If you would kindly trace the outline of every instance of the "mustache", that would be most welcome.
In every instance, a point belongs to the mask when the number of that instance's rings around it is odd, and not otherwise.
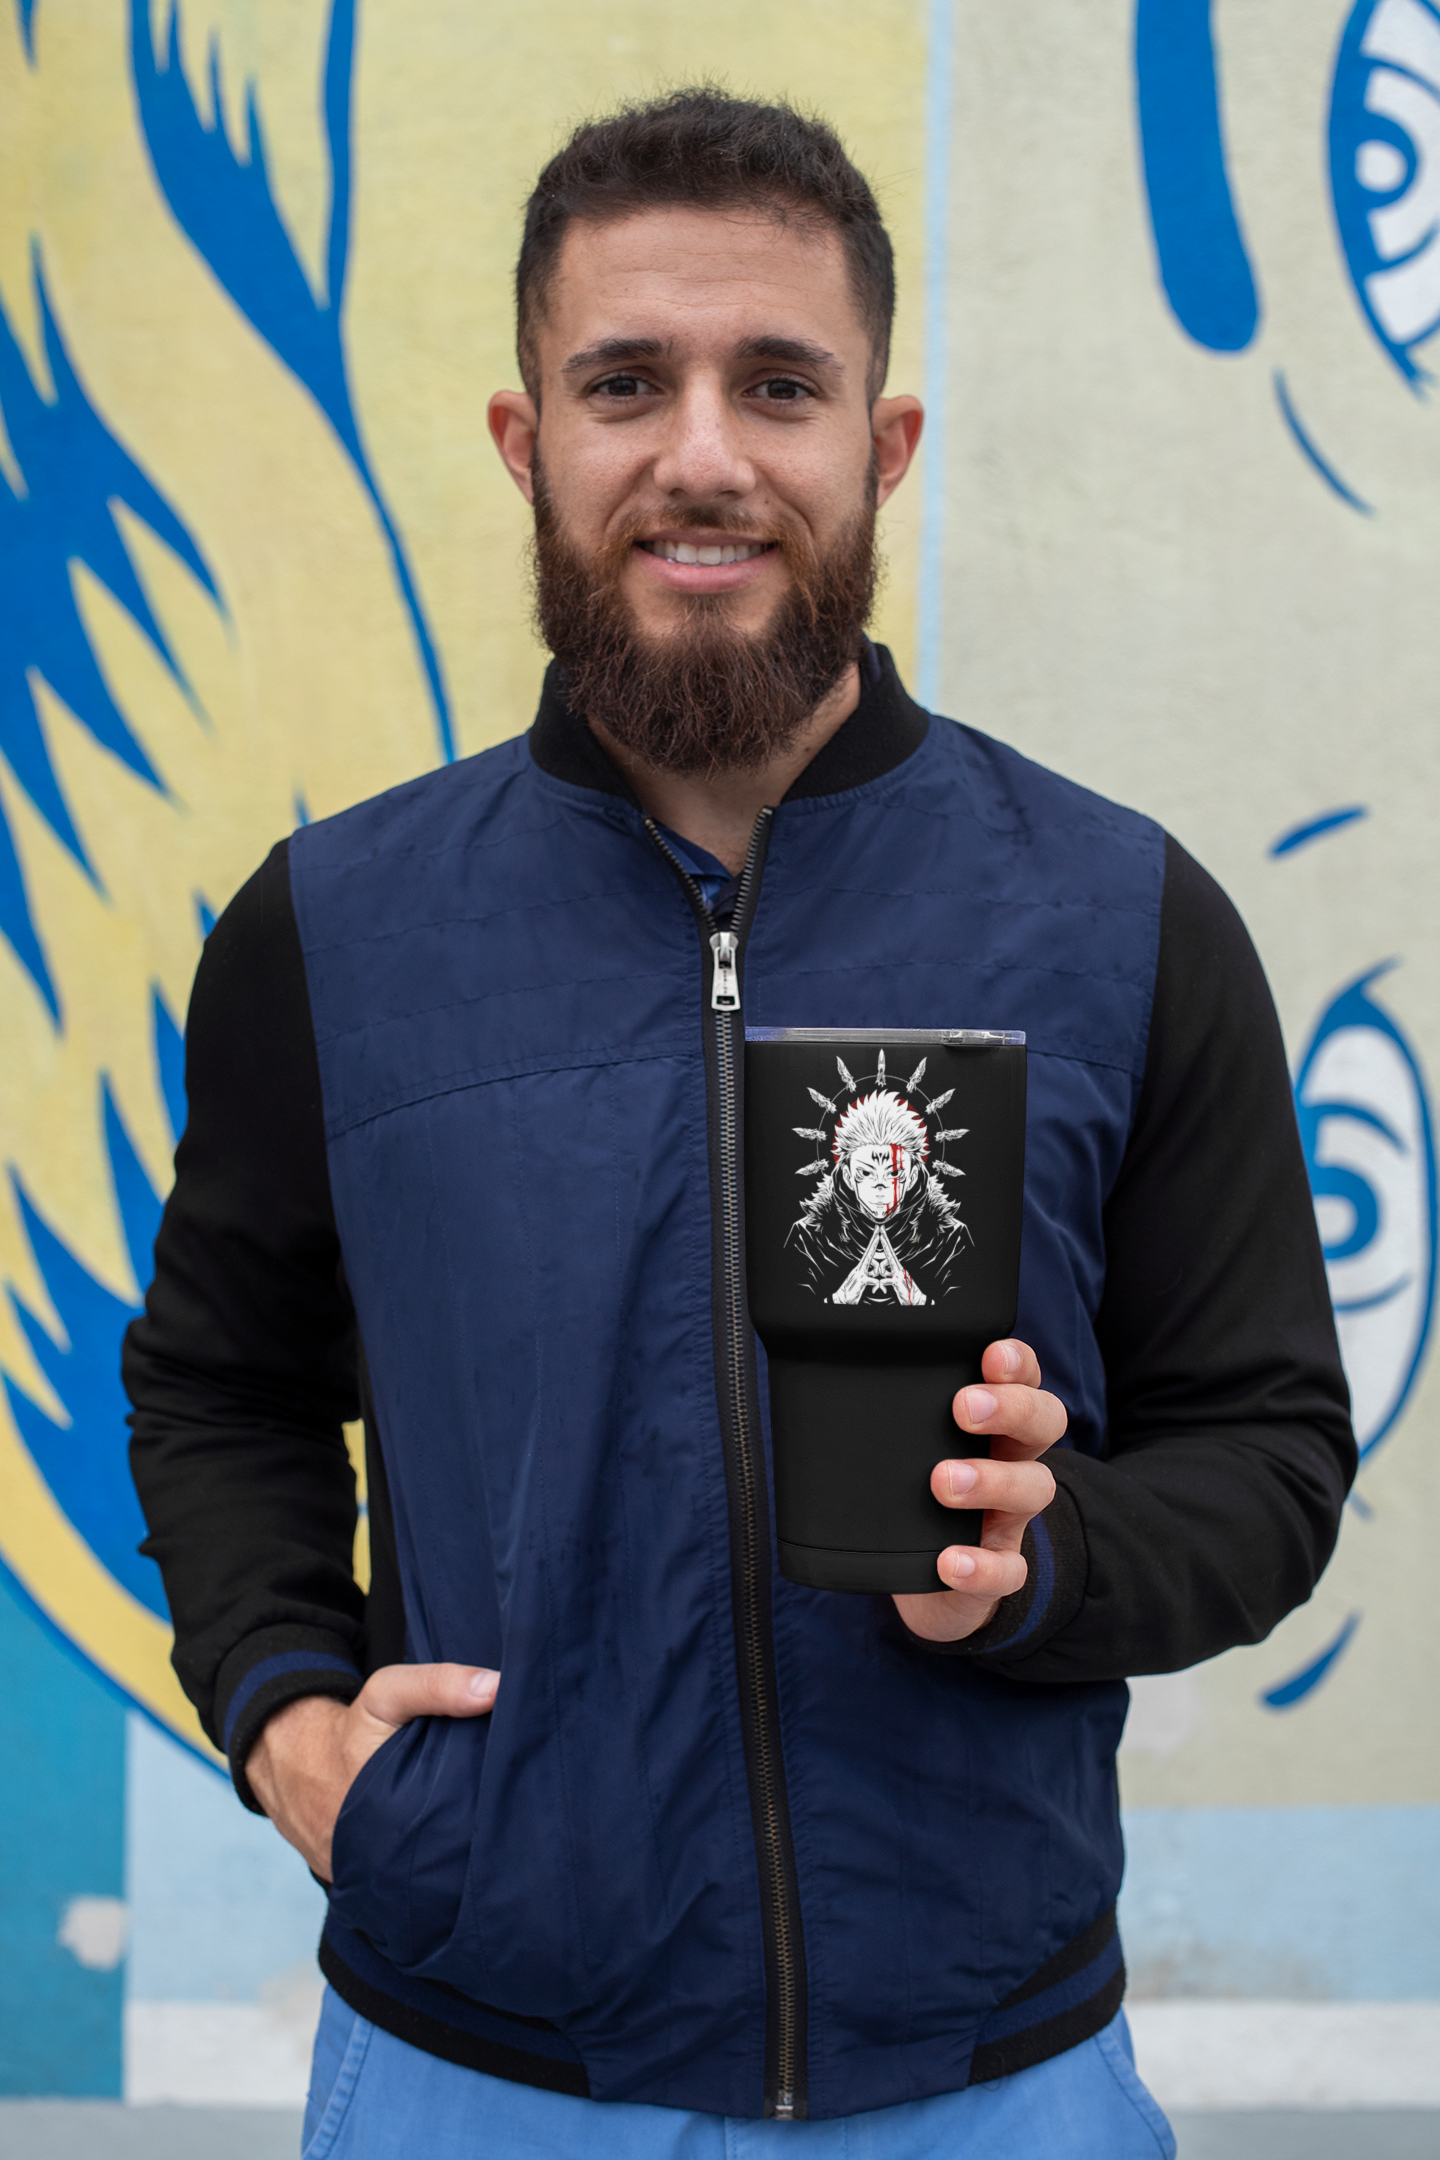
[[[772,545],[782,554],[807,621],[813,625],[817,617],[819,552],[807,529],[796,520],[783,518],[760,520],[725,504],[694,504],[660,516],[634,513],[600,546],[594,559],[597,578],[613,593],[635,547],[644,544],[658,524],[670,531],[702,531],[744,544]],[[686,608],[698,621],[725,605],[725,595],[691,595]],[[537,526],[539,519],[539,495],[537,490]]]

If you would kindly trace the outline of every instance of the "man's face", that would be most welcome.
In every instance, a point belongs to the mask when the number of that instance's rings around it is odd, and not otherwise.
[[[503,391],[491,399],[490,424],[503,458],[536,510],[537,615],[580,709],[641,758],[679,773],[755,769],[782,752],[855,660],[874,589],[874,511],[902,477],[920,430],[914,398],[867,400],[871,345],[855,305],[838,239],[755,211],[648,210],[602,226],[577,220],[566,235],[538,340],[539,398]]]
[[[787,533],[810,554],[823,557],[866,507],[873,446],[867,376],[872,356],[837,237],[747,211],[660,209],[606,224],[574,223],[565,238],[538,341],[541,384],[539,442],[551,504],[567,542],[585,557],[621,549],[620,587],[641,637],[662,638],[693,619],[692,601],[704,596],[739,630],[761,631],[776,614],[792,575],[781,541]]]
[[[915,1152],[897,1144],[877,1144],[849,1151],[841,1171],[864,1212],[877,1222],[895,1213],[915,1180],[919,1168]]]

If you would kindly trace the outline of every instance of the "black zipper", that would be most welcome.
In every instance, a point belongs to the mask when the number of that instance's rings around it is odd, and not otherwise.
[[[732,1589],[740,1702],[754,1835],[759,1869],[767,1987],[767,2020],[764,2113],[777,2119],[798,2120],[806,2115],[806,1979],[804,1946],[780,1734],[771,1608],[769,1513],[759,1410],[758,1380],[745,1283],[743,1151],[743,1024],[739,968],[758,896],[773,811],[765,807],[758,816],[738,886],[730,931],[719,931],[697,884],[649,817],[646,829],[687,890],[709,956],[704,973],[704,1010],[712,1192],[716,1372],[730,1520]]]

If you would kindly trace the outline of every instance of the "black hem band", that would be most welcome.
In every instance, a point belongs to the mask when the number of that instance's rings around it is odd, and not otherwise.
[[[1112,1906],[997,2005],[983,2026],[971,2062],[969,2084],[989,2083],[1032,2067],[1080,2045],[1107,2026],[1119,2011],[1125,1992],[1126,1976],[1117,1930],[1116,1909]]]
[[[1123,1961],[1103,1988],[1081,2006],[1005,2041],[978,2046],[971,2060],[970,2085],[998,2081],[1071,2050],[1104,2029],[1120,2010],[1126,1990],[1126,1974]]]
[[[401,2002],[358,1977],[342,1960],[326,1935],[322,1936],[318,1956],[322,1976],[346,2004],[369,2022],[408,2045],[456,2065],[509,2081],[581,2098],[590,2098],[589,2079],[581,2063],[551,2058],[462,2029]]]
[[[1126,1977],[1113,1905],[997,2005],[983,2026],[971,2060],[968,2085],[992,2083],[1065,2053],[1094,2036],[1114,2019],[1124,1998]],[[592,2097],[583,2063],[544,2054],[450,2023],[404,2001],[356,1973],[341,1957],[327,1932],[319,1946],[319,1967],[326,1981],[351,2009],[402,2042],[463,2068],[574,2097]],[[489,2021],[504,2018],[520,2034],[526,2026],[549,2033],[555,2030],[540,2020],[516,2019],[455,1993],[455,2001]],[[361,1936],[356,1948],[372,1954]]]

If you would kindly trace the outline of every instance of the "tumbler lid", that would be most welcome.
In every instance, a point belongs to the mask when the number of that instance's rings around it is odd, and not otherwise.
[[[931,1029],[898,1028],[746,1027],[746,1042],[846,1043],[903,1044],[935,1044],[965,1047],[1026,1044],[1024,1031],[943,1028]]]

